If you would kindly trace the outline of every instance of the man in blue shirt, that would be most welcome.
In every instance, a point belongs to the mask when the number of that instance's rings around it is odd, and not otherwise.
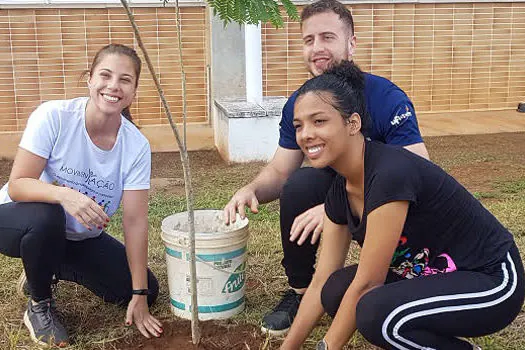
[[[237,211],[244,218],[246,205],[256,214],[259,203],[266,203],[280,198],[280,214],[281,234],[284,256],[282,261],[291,289],[285,292],[281,301],[273,310],[264,317],[262,324],[262,330],[273,335],[281,335],[287,333],[296,314],[301,298],[312,279],[319,237],[323,229],[324,200],[336,174],[330,169],[300,168],[305,156],[297,145],[293,123],[293,111],[296,93],[289,98],[283,109],[280,125],[280,134],[279,145],[273,158],[252,182],[237,191],[224,209],[225,222],[235,221]],[[321,0],[305,7],[301,15],[301,25],[303,44],[303,55],[306,66],[314,76],[320,75],[328,68],[344,60],[351,60],[356,47],[353,18],[349,10],[337,0]],[[412,103],[403,91],[387,79],[366,73],[365,78],[365,95],[367,102],[367,107],[373,126],[366,134],[370,139],[401,146],[423,157],[428,159],[428,153],[421,137]]]

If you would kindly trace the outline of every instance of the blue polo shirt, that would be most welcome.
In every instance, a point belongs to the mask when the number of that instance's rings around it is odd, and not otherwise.
[[[419,129],[413,104],[403,90],[387,79],[382,77],[367,73],[365,73],[365,87],[364,94],[366,99],[368,111],[372,121],[372,126],[368,131],[366,136],[372,140],[394,145],[405,146],[417,143],[423,142]],[[296,139],[295,129],[293,126],[293,113],[294,105],[297,95],[297,90],[290,97],[283,108],[280,124],[280,133],[279,146],[288,149],[299,149]]]

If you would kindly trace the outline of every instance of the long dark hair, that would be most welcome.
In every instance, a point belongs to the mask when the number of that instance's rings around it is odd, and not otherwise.
[[[366,104],[364,93],[365,80],[364,74],[357,65],[350,61],[345,60],[326,71],[322,74],[307,81],[298,90],[297,98],[309,92],[316,93],[321,99],[339,111],[342,117],[346,120],[354,113],[358,113],[361,117],[361,129],[364,134],[369,127],[371,123]],[[328,99],[320,93],[328,92],[331,96]]]
[[[141,71],[142,62],[136,51],[134,49],[122,44],[109,44],[100,49],[95,55],[89,70],[84,71],[82,75],[81,74],[81,79],[87,75],[92,76],[94,70],[107,55],[116,54],[126,56],[132,60],[134,67],[136,78],[135,89],[138,85]],[[130,111],[130,106],[126,106],[121,112],[124,117],[133,123],[132,117]]]

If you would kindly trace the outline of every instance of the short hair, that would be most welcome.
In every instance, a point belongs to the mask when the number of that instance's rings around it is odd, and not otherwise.
[[[317,14],[329,12],[333,12],[338,15],[342,22],[348,26],[351,30],[352,36],[354,33],[354,23],[352,15],[350,11],[345,5],[340,2],[336,0],[320,0],[304,7],[301,13],[301,24],[306,20],[311,17]]]

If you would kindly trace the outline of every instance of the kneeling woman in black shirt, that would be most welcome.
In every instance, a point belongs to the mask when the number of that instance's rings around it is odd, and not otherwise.
[[[302,300],[298,314],[281,349],[298,349],[325,311],[334,318],[326,335],[318,344],[318,349],[341,349],[357,329],[371,343],[384,349],[473,349],[472,345],[459,337],[478,337],[503,329],[518,315],[524,300],[523,267],[518,250],[509,231],[462,186],[438,166],[402,148],[366,141],[364,135],[368,122],[363,95],[362,71],[350,62],[344,62],[339,66],[308,81],[299,90],[294,112],[297,142],[315,168],[333,167],[339,174],[326,199],[322,249],[315,275]],[[352,238],[362,247],[358,265],[343,267]]]

